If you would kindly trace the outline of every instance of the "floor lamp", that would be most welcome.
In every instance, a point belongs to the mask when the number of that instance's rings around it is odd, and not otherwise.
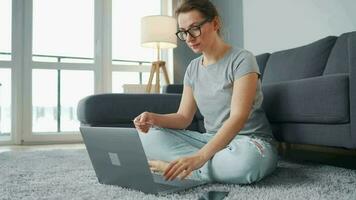
[[[160,92],[160,72],[162,68],[162,70],[166,83],[170,85],[168,74],[165,63],[166,62],[160,59],[161,49],[165,49],[174,48],[177,46],[177,40],[175,34],[177,27],[177,22],[175,18],[169,16],[159,15],[152,16],[146,16],[141,19],[141,46],[149,48],[155,48],[157,52],[157,60],[152,63],[149,79],[146,89],[146,92],[149,93],[151,92],[152,83],[154,75],[156,76],[155,87],[155,92],[158,93]]]

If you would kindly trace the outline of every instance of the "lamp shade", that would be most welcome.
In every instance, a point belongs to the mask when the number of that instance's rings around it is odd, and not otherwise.
[[[175,34],[177,27],[177,22],[175,18],[169,16],[157,15],[151,16],[146,16],[141,19],[141,44],[143,47],[154,48],[175,48],[177,45],[177,39]]]

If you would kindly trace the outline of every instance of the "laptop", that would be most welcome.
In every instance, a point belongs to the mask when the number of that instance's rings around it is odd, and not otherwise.
[[[137,190],[151,194],[165,194],[184,190],[205,184],[205,182],[189,179],[180,180],[179,178],[172,181],[165,181],[162,175],[151,172],[147,160],[140,138],[136,129],[132,128],[92,127],[80,127],[80,131],[83,137],[84,142],[92,164],[99,182],[103,184],[114,185]]]

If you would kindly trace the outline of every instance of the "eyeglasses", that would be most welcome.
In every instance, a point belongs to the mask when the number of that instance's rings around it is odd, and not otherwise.
[[[187,39],[188,33],[191,37],[195,38],[201,35],[201,28],[205,23],[209,21],[209,19],[205,19],[205,20],[197,25],[192,27],[187,30],[183,31],[185,30],[178,30],[180,31],[176,32],[176,35],[181,41],[185,41]]]

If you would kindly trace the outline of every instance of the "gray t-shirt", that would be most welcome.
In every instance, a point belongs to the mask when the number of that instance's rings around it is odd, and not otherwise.
[[[201,56],[191,61],[186,71],[184,78],[184,85],[192,87],[194,98],[201,113],[204,117],[204,126],[208,133],[214,134],[218,131],[230,114],[230,107],[232,94],[232,90],[234,81],[249,73],[255,73],[260,74],[257,62],[253,54],[243,49],[232,47],[223,57],[215,63],[207,66],[202,66],[203,56]],[[272,134],[269,123],[261,106],[263,99],[263,95],[261,89],[261,82],[259,79],[257,86],[256,94],[252,108],[249,117],[244,126],[240,131],[239,134],[250,135],[254,135],[268,137],[272,137]]]

